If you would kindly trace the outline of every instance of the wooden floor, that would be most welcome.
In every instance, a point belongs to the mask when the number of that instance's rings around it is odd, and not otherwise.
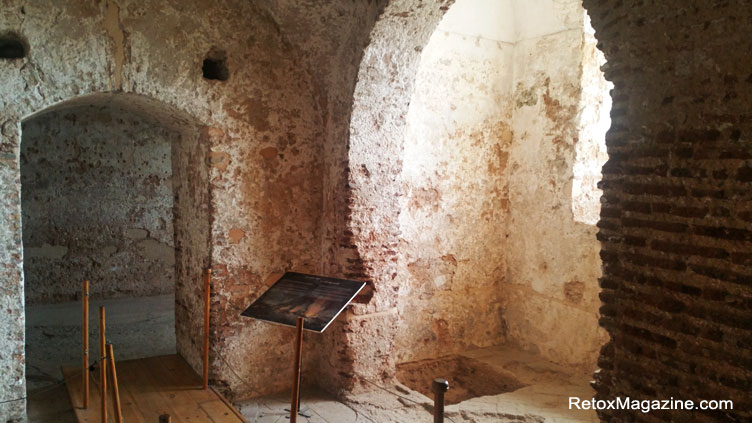
[[[142,359],[116,362],[116,368],[124,423],[158,423],[160,414],[170,414],[172,423],[241,423],[246,422],[235,409],[218,393],[211,389],[201,390],[201,379],[179,355],[169,355]],[[82,409],[82,384],[81,369],[64,367],[63,372],[73,407],[79,423],[97,423],[101,422],[100,411],[100,393],[98,383],[98,370],[90,373],[90,401],[88,409]],[[108,387],[108,397],[109,423],[115,422],[114,418],[112,390]]]

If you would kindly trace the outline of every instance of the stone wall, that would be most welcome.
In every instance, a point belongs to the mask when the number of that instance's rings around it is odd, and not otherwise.
[[[537,9],[530,4],[515,3],[517,35],[514,58],[514,85],[513,140],[508,164],[510,213],[506,243],[507,274],[501,297],[508,330],[508,340],[555,362],[579,367],[588,372],[595,369],[598,351],[606,338],[597,323],[599,305],[597,279],[600,275],[599,242],[595,238],[596,226],[576,221],[573,211],[577,202],[573,195],[577,151],[583,147],[580,143],[596,144],[584,123],[597,119],[599,105],[607,94],[595,57],[594,41],[586,36],[585,13],[578,0],[553,2],[535,2]],[[595,178],[602,162],[593,154],[591,167]],[[584,75],[596,73],[587,80]]]
[[[174,292],[175,253],[174,248],[171,146],[180,138],[178,134],[124,110],[90,106],[52,112],[34,118],[24,123],[21,150],[21,168],[25,289],[26,303],[68,301],[80,298],[81,280],[89,279],[93,298],[159,295]]]
[[[363,327],[378,326],[377,347],[357,347],[356,356],[374,351],[395,351],[390,356],[401,362],[483,346],[512,342],[556,362],[592,371],[605,334],[597,325],[599,305],[597,279],[601,272],[595,226],[575,221],[574,170],[576,159],[586,168],[592,190],[603,158],[603,140],[590,129],[599,121],[608,86],[600,73],[594,38],[586,30],[584,10],[578,1],[532,3],[467,0],[452,5],[428,43],[422,48],[418,68],[403,59],[394,60],[395,49],[416,42],[433,21],[409,9],[393,15],[425,20],[420,31],[374,33],[371,47],[388,60],[384,63],[364,61],[354,100],[356,106],[352,125],[350,169],[354,211],[351,219],[358,255],[352,264],[361,265],[377,291],[368,307],[380,313],[362,315]],[[405,95],[404,81],[413,82],[408,109],[395,99],[386,105],[374,99],[370,109],[357,109],[357,105],[373,92],[385,99]],[[390,76],[385,84],[372,73],[377,69]],[[389,173],[377,175],[371,169],[391,166]],[[388,7],[376,28],[391,18]],[[397,328],[393,340],[386,328]]]
[[[733,410],[711,411],[601,411],[601,419],[611,422],[710,421],[749,421],[752,417],[749,390],[752,385],[752,315],[752,261],[751,211],[752,151],[749,105],[752,97],[749,55],[751,49],[752,9],[745,1],[585,1],[607,62],[605,76],[614,83],[612,125],[607,137],[609,159],[604,168],[602,207],[598,236],[602,243],[603,264],[601,322],[611,340],[602,350],[596,382],[599,399],[612,399],[618,396],[645,399],[734,400]]]
[[[380,380],[392,378],[395,372],[394,344],[398,326],[399,287],[397,250],[400,232],[399,227],[402,164],[401,160],[408,108],[420,59],[420,53],[452,1],[427,1],[410,0],[388,3],[372,28],[362,28],[370,31],[370,42],[363,51],[353,95],[347,154],[346,189],[339,192],[347,195],[337,199],[342,205],[345,223],[337,227],[337,242],[332,267],[366,280],[371,288],[366,299],[355,304],[329,337],[333,347],[325,373],[338,374],[333,386],[350,392],[361,387],[372,389],[372,385],[355,383],[359,379]]]
[[[239,317],[241,309],[264,290],[263,280],[270,272],[293,268],[310,272],[320,268],[322,189],[321,118],[308,73],[300,67],[299,52],[280,32],[278,24],[265,11],[248,2],[228,0],[207,6],[204,2],[176,1],[30,2],[10,0],[0,8],[0,32],[10,31],[20,35],[29,49],[26,58],[0,60],[0,72],[5,76],[0,87],[0,173],[2,191],[0,259],[0,286],[4,313],[0,319],[0,400],[24,397],[23,349],[24,340],[20,165],[21,121],[64,102],[66,106],[115,102],[142,116],[146,114],[172,130],[185,129],[172,158],[175,185],[175,225],[176,241],[176,313],[178,350],[196,369],[200,368],[201,268],[214,266],[212,383],[231,388],[235,395],[242,396],[281,390],[289,384],[288,378],[269,384],[269,375],[281,372],[291,336],[282,330]],[[226,81],[204,79],[201,67],[206,56],[220,57],[223,50],[229,77]],[[25,413],[23,400],[0,404],[0,421],[19,419]]]
[[[408,113],[402,155],[398,257],[399,330],[394,344],[398,363],[443,355],[469,348],[496,345],[504,342],[505,324],[499,296],[506,273],[506,237],[509,209],[507,166],[512,140],[512,90],[514,43],[514,18],[508,3],[495,1],[486,2],[459,0],[451,6],[422,52]]]
[[[0,241],[0,301],[5,311],[0,319],[0,401],[24,397],[23,352],[24,336],[20,169],[21,121],[61,103],[113,101],[182,134],[172,157],[175,196],[176,312],[178,349],[194,367],[199,368],[201,270],[214,267],[212,382],[241,397],[287,389],[287,371],[292,331],[241,318],[239,312],[266,288],[263,280],[270,272],[290,269],[366,279],[370,289],[318,342],[319,353],[307,355],[307,368],[327,390],[352,389],[357,376],[371,380],[393,377],[398,337],[404,273],[399,253],[403,223],[420,216],[402,215],[422,187],[403,169],[408,115],[421,54],[451,1],[336,2],[224,0],[210,6],[200,1],[5,1],[0,12],[0,31],[21,34],[29,48],[27,58],[0,61]],[[750,9],[741,1],[586,1],[608,60],[607,77],[615,83],[614,129],[610,133],[599,234],[603,246],[602,323],[612,338],[601,355],[598,385],[602,399],[617,396],[737,399],[735,417],[748,418],[745,389],[749,384],[749,261],[750,249],[748,195],[750,156],[746,56]],[[509,325],[509,338],[553,358],[587,367],[601,338],[595,326],[597,260],[593,226],[574,222],[571,181],[583,120],[573,108],[583,94],[574,82],[587,75],[571,51],[588,49],[577,1],[550,1],[552,14],[539,13],[542,0],[514,9],[515,21],[538,23],[518,32],[513,75],[513,144],[507,165],[510,203],[507,270],[500,294]],[[210,52],[213,58],[225,57],[229,80],[205,80],[201,64]],[[0,421],[22,417],[23,401],[0,404]],[[672,416],[629,414],[605,417],[615,421],[652,420]],[[580,344],[578,326],[586,328],[586,342]],[[550,310],[561,319],[539,319]],[[560,65],[561,75],[541,68]],[[706,413],[697,419],[723,419]],[[434,249],[430,259],[447,255]]]
[[[204,327],[203,313],[196,313],[204,307],[204,281],[205,269],[211,266],[211,218],[209,173],[211,161],[211,141],[209,137],[210,128],[199,126],[196,122],[184,122],[179,127],[171,126],[175,130],[180,131],[180,138],[172,144],[172,178],[174,198],[173,219],[175,251],[175,330],[177,351],[196,369],[202,361]]]

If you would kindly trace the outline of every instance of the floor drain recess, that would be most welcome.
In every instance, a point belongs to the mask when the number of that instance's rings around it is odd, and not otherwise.
[[[434,359],[430,359],[404,363],[397,366],[397,379],[406,386],[433,399],[431,388],[433,379],[438,378],[443,378],[449,381],[450,388],[445,397],[446,404],[454,404],[476,397],[496,395],[514,391],[526,386],[513,377],[500,372],[490,365],[471,358],[457,355],[453,355]]]

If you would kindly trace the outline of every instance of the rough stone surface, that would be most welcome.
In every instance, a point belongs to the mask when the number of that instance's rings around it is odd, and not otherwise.
[[[0,342],[0,398],[4,400],[24,397],[23,349],[24,337],[20,183],[21,122],[39,113],[54,110],[53,106],[98,105],[116,101],[123,108],[159,121],[161,125],[183,133],[172,154],[176,261],[176,329],[178,350],[197,370],[200,366],[201,300],[201,269],[212,264],[218,271],[214,282],[213,311],[215,358],[211,374],[215,383],[229,386],[236,395],[249,395],[250,391],[217,356],[227,357],[227,362],[247,362],[252,370],[243,379],[265,391],[279,390],[288,384],[286,379],[270,385],[256,370],[280,361],[290,337],[273,336],[267,346],[253,341],[264,336],[264,331],[239,316],[239,308],[263,290],[262,278],[272,271],[290,268],[312,271],[320,267],[321,154],[316,142],[321,132],[309,77],[299,66],[294,49],[284,40],[274,19],[251,3],[232,0],[213,4],[179,1],[30,2],[10,0],[3,3],[0,13],[1,28],[21,34],[30,46],[27,58],[0,61],[0,72],[5,76],[0,87],[0,177],[2,189],[0,215],[3,231],[0,259],[3,314]],[[203,80],[201,65],[213,47],[227,51],[228,81]],[[24,412],[24,400],[0,404],[0,420],[20,419]],[[237,243],[230,242],[229,231],[237,227],[247,234]],[[273,157],[259,153],[270,146],[279,152]]]
[[[581,111],[582,81],[598,77],[578,0],[497,1],[500,8],[511,7],[494,30],[479,30],[496,14],[484,13],[470,31],[445,30],[466,36],[467,42],[491,57],[493,41],[514,42],[510,87],[491,96],[499,114],[481,122],[458,122],[457,131],[435,128],[441,139],[483,139],[478,145],[431,153],[431,157],[469,159],[417,165],[432,139],[418,139],[408,116],[420,109],[419,79],[422,54],[452,1],[395,0],[318,2],[311,0],[204,1],[106,0],[98,2],[4,0],[0,9],[0,31],[19,34],[29,47],[27,58],[0,61],[0,306],[0,401],[24,397],[24,297],[20,169],[21,123],[60,107],[116,105],[181,135],[172,147],[176,343],[178,351],[198,369],[201,331],[201,272],[210,265],[215,273],[212,301],[212,383],[240,398],[286,389],[290,346],[292,332],[239,317],[240,311],[266,288],[263,281],[271,271],[298,270],[366,280],[370,288],[322,337],[310,337],[312,354],[306,356],[306,375],[333,392],[375,389],[367,382],[392,380],[397,362],[429,355],[432,346],[461,347],[492,339],[520,345],[555,361],[590,369],[604,333],[596,327],[599,267],[593,222],[597,165],[580,171],[581,158],[601,155],[586,136],[597,110]],[[752,178],[749,143],[749,5],[737,0],[643,2],[635,0],[585,1],[607,60],[606,77],[616,85],[597,237],[603,243],[600,322],[612,339],[601,352],[597,385],[601,399],[620,396],[736,399],[735,411],[728,413],[661,414],[603,413],[604,420],[624,421],[749,419],[749,308],[750,218],[748,185]],[[509,212],[491,216],[493,225],[472,228],[470,207],[459,206],[459,232],[442,231],[437,243],[426,230],[448,221],[457,189],[484,196],[498,180],[503,182],[495,199],[509,199]],[[498,178],[473,156],[490,161],[494,139],[509,139],[502,122],[512,130],[504,178]],[[41,242],[28,255],[50,260],[70,254],[70,246]],[[228,80],[204,80],[202,66],[205,58],[225,60]],[[0,403],[0,421],[18,420],[24,415],[24,401]],[[475,183],[439,178],[430,172],[474,172]],[[495,236],[469,254],[463,239],[482,238],[483,230]],[[488,337],[469,315],[475,312],[493,328]],[[457,304],[454,312],[424,317],[443,304]],[[424,414],[398,409],[393,420]],[[137,230],[122,234],[126,243],[145,235]],[[482,276],[471,274],[468,263],[482,263]],[[473,197],[483,211],[497,210]],[[412,345],[403,328],[422,343]],[[480,79],[471,84],[486,96]],[[458,275],[474,277],[465,287]],[[486,253],[500,262],[483,263]]]
[[[180,135],[123,110],[86,107],[53,112],[36,117],[24,124],[21,151],[21,173],[24,249],[24,268],[27,304],[69,301],[80,297],[81,281],[90,279],[90,291],[93,298],[106,298],[168,294],[174,292],[173,200],[171,160],[171,146]]]
[[[733,410],[681,411],[660,410],[646,415],[636,411],[603,410],[600,417],[609,422],[658,421],[726,422],[752,420],[750,389],[752,385],[751,268],[749,259],[752,255],[749,169],[752,164],[750,102],[752,94],[749,64],[752,41],[747,35],[752,25],[752,10],[748,2],[738,1],[584,1],[606,60],[605,75],[614,84],[612,122],[607,138],[609,159],[603,169],[601,218],[598,224],[603,264],[601,322],[611,337],[601,353],[596,383],[599,399],[630,396],[645,399],[733,399]]]
[[[594,410],[568,410],[568,397],[592,398],[593,390],[587,384],[588,376],[571,372],[568,368],[558,366],[514,348],[496,347],[465,352],[465,359],[480,362],[484,368],[518,379],[525,386],[505,393],[476,397],[445,407],[445,421],[472,423],[593,423],[599,421]],[[347,396],[339,401],[314,390],[303,390],[303,407],[310,407],[312,418],[297,420],[309,423],[335,422],[350,423],[415,422],[430,422],[432,418],[433,395],[427,396],[397,381],[387,384],[371,385],[372,391]],[[239,409],[251,422],[270,423],[284,421],[285,416],[284,408],[289,407],[289,395],[276,395],[239,402]],[[462,386],[453,383],[449,389],[463,390]]]
[[[327,176],[326,210],[324,215],[327,229],[324,238],[325,272],[368,281],[366,293],[343,317],[341,323],[332,326],[323,341],[322,350],[327,360],[319,360],[319,373],[324,387],[336,391],[356,389],[364,385],[355,383],[358,376],[370,379],[380,379],[394,377],[394,340],[397,329],[396,300],[399,281],[395,280],[397,259],[395,249],[397,245],[401,162],[398,158],[403,144],[405,120],[412,88],[420,58],[420,52],[451,2],[447,1],[410,1],[390,2],[376,19],[361,27],[360,40],[369,40],[367,47],[362,46],[354,58],[363,57],[353,62],[347,61],[350,73],[346,81],[352,81],[354,88],[346,93],[350,119],[341,127],[335,122],[333,135],[348,140],[346,144],[334,144],[329,163],[343,165],[341,169],[332,170]]]
[[[460,355],[452,355],[433,359],[421,360],[397,365],[397,378],[400,382],[414,390],[420,392],[429,398],[433,397],[433,381],[439,377],[447,381],[450,388],[444,395],[446,404],[451,405],[470,399],[485,396],[491,396],[514,391],[524,386],[510,374],[500,372],[486,363]]]

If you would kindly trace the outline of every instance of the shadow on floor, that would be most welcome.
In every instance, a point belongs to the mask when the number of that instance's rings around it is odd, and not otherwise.
[[[28,417],[28,423],[77,423],[77,421],[64,383],[55,385],[29,392],[27,401]]]

